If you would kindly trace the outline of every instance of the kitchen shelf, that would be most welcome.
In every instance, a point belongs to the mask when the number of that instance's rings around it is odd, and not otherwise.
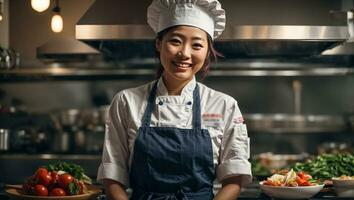
[[[104,80],[144,78],[153,78],[155,74],[155,70],[153,67],[147,68],[115,68],[111,67],[91,68],[84,68],[80,67],[76,68],[72,67],[40,67],[34,68],[25,67],[9,70],[0,70],[0,82],[25,81],[41,81],[64,80]],[[210,71],[208,75],[210,77],[227,77],[268,76],[282,76],[286,77],[299,76],[343,76],[354,75],[354,68],[345,68],[341,67],[323,68],[266,68],[262,67],[258,68],[232,67],[221,67],[217,66]]]

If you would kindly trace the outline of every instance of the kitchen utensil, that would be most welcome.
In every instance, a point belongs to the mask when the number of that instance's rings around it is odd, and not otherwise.
[[[9,130],[7,129],[0,129],[0,151],[8,151],[9,149],[10,140],[9,137]]]
[[[64,110],[60,112],[59,116],[60,122],[63,126],[68,126],[75,125],[77,126],[82,124],[82,123],[81,119],[82,115],[80,111],[81,110],[75,109],[67,109],[69,110]]]

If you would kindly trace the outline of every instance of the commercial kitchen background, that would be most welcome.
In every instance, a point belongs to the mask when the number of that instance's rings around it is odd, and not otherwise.
[[[75,25],[89,7],[93,4],[94,0],[61,0],[60,5],[64,22],[64,30],[60,33],[53,33],[50,29],[50,20],[53,13],[49,10],[42,13],[38,13],[32,10],[29,2],[21,0],[5,0],[4,19],[0,24],[0,43],[2,48],[11,48],[19,52],[22,64],[15,69],[0,69],[0,89],[4,94],[0,102],[3,107],[13,106],[13,99],[18,99],[22,102],[21,106],[31,113],[55,113],[69,109],[88,110],[109,104],[115,93],[123,89],[137,86],[146,83],[154,78],[154,74],[127,76],[115,75],[111,76],[79,75],[81,69],[86,72],[88,67],[103,73],[105,69],[100,60],[95,57],[81,62],[61,62],[59,57],[55,64],[51,61],[38,59],[35,49],[56,38],[75,38]],[[229,68],[239,66],[246,73],[232,76],[225,74],[209,76],[204,82],[207,86],[226,93],[234,97],[238,102],[243,114],[261,113],[266,114],[280,113],[295,114],[293,84],[296,79],[302,84],[301,103],[301,114],[310,115],[333,115],[347,117],[354,113],[354,76],[353,69],[354,63],[348,55],[344,62],[329,64],[323,62],[316,65],[319,70],[325,71],[328,66],[338,70],[343,69],[348,70],[352,73],[327,73],[323,75],[319,73],[306,73],[306,67],[312,63],[295,63],[294,71],[300,75],[288,75],[282,70],[282,66],[294,66],[292,57],[279,63],[265,59],[221,59],[220,63],[210,70],[216,69],[226,63]],[[251,156],[264,152],[299,154],[305,152],[316,155],[319,145],[330,142],[343,143],[349,146],[353,144],[353,131],[349,126],[349,121],[345,121],[347,129],[341,132],[305,133],[282,133],[274,134],[258,132],[249,134],[251,138]],[[49,148],[46,150],[35,152],[30,155],[22,152],[1,151],[0,156],[0,172],[11,172],[9,166],[26,164],[32,168],[45,161],[33,156],[47,154],[52,155],[53,151]],[[249,1],[247,9],[240,8],[237,12],[228,12],[228,18],[241,18],[245,24],[248,19],[261,15],[271,17],[272,5],[277,5],[281,8],[286,8],[286,1],[273,1],[271,5],[265,1]],[[352,1],[316,1],[302,1],[297,1],[298,9],[311,10],[347,10],[354,7]],[[68,151],[63,154],[72,159],[88,165],[89,175],[94,177],[96,168],[99,162],[99,153],[72,152]],[[49,74],[41,75],[29,72],[21,73],[26,69],[55,69],[56,66],[73,69],[74,73],[59,78]],[[265,73],[261,75],[252,75],[251,64],[264,62],[269,65],[260,64],[267,72],[267,66],[274,64],[274,68],[269,72],[276,71],[280,74]],[[21,181],[7,176],[2,173],[0,181],[7,181],[18,182]],[[284,23],[292,17],[291,7],[284,14]],[[25,170],[17,179],[31,171]],[[303,18],[317,16],[310,16],[307,11]],[[36,163],[27,164],[34,159],[38,159]],[[147,64],[143,66],[153,68],[153,64]],[[94,156],[85,160],[86,156]],[[120,65],[118,60],[115,65]]]

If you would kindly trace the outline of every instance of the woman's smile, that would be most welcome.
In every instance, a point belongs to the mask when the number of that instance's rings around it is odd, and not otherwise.
[[[192,64],[183,62],[172,62],[172,63],[176,68],[176,72],[185,72],[192,67]]]

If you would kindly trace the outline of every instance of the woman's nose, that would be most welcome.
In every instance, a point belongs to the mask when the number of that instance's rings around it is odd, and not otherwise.
[[[190,58],[191,56],[191,51],[189,47],[185,47],[181,48],[177,53],[177,57],[178,56],[181,58]]]

